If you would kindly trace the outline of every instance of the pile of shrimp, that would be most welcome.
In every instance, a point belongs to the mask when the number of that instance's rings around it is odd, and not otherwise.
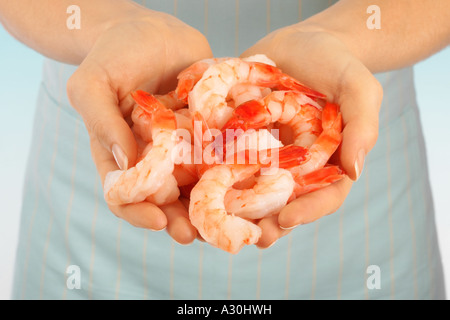
[[[146,201],[159,205],[169,204],[183,198],[190,200],[188,207],[190,221],[204,240],[214,246],[236,255],[244,246],[257,243],[261,235],[261,229],[257,224],[260,219],[279,213],[284,206],[303,194],[325,187],[343,178],[345,174],[341,167],[330,164],[330,158],[340,145],[342,137],[342,118],[338,105],[328,102],[324,95],[303,85],[277,68],[274,62],[264,55],[256,55],[248,58],[214,58],[198,61],[179,74],[177,87],[166,95],[155,95],[139,90],[131,94],[136,104],[131,115],[133,132],[139,147],[137,164],[133,167],[107,173],[104,185],[104,197],[109,204],[116,205]]]

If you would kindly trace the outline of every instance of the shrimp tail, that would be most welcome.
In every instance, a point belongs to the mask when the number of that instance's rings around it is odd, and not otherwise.
[[[277,149],[273,149],[270,151],[275,151],[277,154],[278,167],[285,169],[294,167],[309,160],[310,155],[309,154],[308,149],[300,146],[292,145],[288,145]]]
[[[228,129],[240,129],[244,130],[260,128],[268,125],[271,121],[270,114],[266,107],[260,101],[254,100],[250,100],[240,105],[233,110],[233,115],[226,123],[222,128],[222,132],[224,132]]]
[[[326,97],[327,96],[306,86],[302,84],[293,78],[287,76],[280,78],[281,89],[285,89],[294,90],[304,94],[309,97],[312,98],[321,99],[325,99]]]
[[[142,90],[138,90],[131,93],[132,96],[136,103],[146,112],[152,116],[152,127],[155,129],[161,129],[176,130],[176,118],[172,110],[167,108],[164,104],[153,95]]]
[[[276,80],[277,86],[276,84],[275,89],[280,90],[294,90],[304,94],[311,98],[321,99],[325,99],[326,95],[323,94],[304,85],[294,78],[284,73],[277,67],[267,64],[260,63],[258,62],[253,63],[259,68],[257,69],[264,70],[263,72],[268,74],[272,74]]]
[[[343,126],[342,119],[342,115],[340,111],[339,105],[327,102],[323,110],[322,117],[322,125],[323,131],[314,144],[321,147],[327,153],[329,157],[334,153],[340,144],[342,140],[342,132]]]
[[[339,134],[342,130],[342,114],[341,116],[339,105],[333,103],[327,102],[323,110],[322,119],[322,125],[324,130],[331,130],[334,132],[339,132]]]
[[[334,165],[328,165],[324,167],[312,172],[302,176],[293,177],[296,183],[294,189],[294,198],[306,193],[312,192],[316,190],[320,189],[340,180],[346,176],[346,174],[344,170],[338,166]]]
[[[158,108],[165,108],[165,106],[153,95],[142,90],[138,90],[136,91],[131,93],[131,95],[135,102],[142,108],[149,113],[151,113],[157,109]]]

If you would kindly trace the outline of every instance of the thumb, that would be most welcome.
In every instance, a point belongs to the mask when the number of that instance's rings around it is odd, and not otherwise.
[[[112,91],[107,82],[96,79],[84,77],[82,72],[75,72],[69,80],[67,86],[67,91],[69,99],[72,105],[82,117],[90,136],[91,141],[97,141],[96,146],[102,146],[103,159],[113,158],[115,161],[106,161],[107,165],[96,164],[102,179],[104,178],[107,172],[119,168],[124,170],[133,165],[136,160],[137,154],[137,145],[134,136],[119,107],[118,102],[117,94]],[[110,165],[116,163],[116,166]]]
[[[343,168],[352,180],[357,180],[362,172],[366,155],[374,146],[377,140],[378,134],[378,127],[379,111],[382,99],[382,87],[366,68],[366,74],[359,72],[359,76],[345,87],[346,92],[341,95],[338,103],[341,105],[341,109],[344,125],[342,141],[338,154]]]

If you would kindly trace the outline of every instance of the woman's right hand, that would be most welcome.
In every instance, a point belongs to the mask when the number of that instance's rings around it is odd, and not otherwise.
[[[92,155],[103,184],[106,175],[109,171],[128,168],[134,165],[137,157],[137,145],[126,119],[131,113],[134,103],[130,93],[138,89],[153,93],[165,93],[175,87],[177,73],[197,60],[213,56],[206,38],[201,33],[170,15],[139,7],[136,11],[124,13],[124,18],[114,22],[99,35],[90,51],[69,80],[67,86],[68,96],[72,105],[82,117],[90,137]],[[192,242],[197,235],[196,229],[190,224],[186,209],[180,202],[160,208],[147,201],[135,204],[109,206],[110,210],[118,217],[123,219],[135,226],[156,230],[161,230],[167,227],[167,231],[177,242],[185,244]]]

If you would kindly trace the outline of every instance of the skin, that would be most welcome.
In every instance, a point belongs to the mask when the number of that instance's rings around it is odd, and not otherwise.
[[[257,245],[261,248],[271,247],[280,237],[287,235],[294,227],[312,222],[337,210],[343,203],[353,184],[359,177],[363,168],[365,157],[375,144],[378,136],[378,117],[383,95],[382,88],[372,74],[409,66],[427,57],[443,48],[450,43],[450,1],[415,1],[412,7],[408,1],[365,1],[341,0],[337,4],[301,23],[277,30],[268,35],[242,54],[246,56],[256,53],[264,53],[276,62],[281,69],[307,85],[327,95],[329,100],[340,105],[344,123],[343,140],[334,160],[339,163],[347,173],[348,177],[323,189],[305,195],[291,202],[277,216],[263,219],[258,223],[263,230],[263,235]],[[375,3],[380,7],[382,18],[381,29],[375,31],[366,27],[366,8]],[[428,26],[426,17],[434,17]]]
[[[243,57],[262,52],[275,61],[281,69],[305,84],[327,95],[328,99],[340,104],[345,127],[343,141],[336,158],[348,174],[348,178],[321,190],[305,195],[286,206],[278,216],[263,219],[258,223],[264,231],[258,245],[261,249],[269,247],[279,238],[289,233],[295,226],[311,222],[338,209],[363,169],[364,157],[374,146],[378,132],[378,115],[382,99],[382,88],[372,74],[407,66],[426,58],[450,43],[450,2],[446,0],[415,0],[412,6],[410,0],[389,1],[341,0],[337,4],[305,21],[272,32],[242,54]],[[127,122],[133,105],[130,92],[139,89],[154,93],[163,93],[174,87],[177,73],[197,60],[213,56],[204,35],[174,17],[144,8],[130,1],[116,0],[76,1],[82,12],[82,26],[80,30],[70,30],[66,27],[67,9],[73,1],[59,0],[23,1],[1,0],[0,5],[0,19],[5,28],[20,41],[50,58],[79,66],[67,85],[67,92],[72,105],[82,116],[90,137],[92,155],[102,181],[108,171],[135,165],[137,147]],[[198,236],[188,219],[186,199],[181,199],[177,203],[159,208],[149,202],[120,206],[110,206],[110,210],[117,216],[136,226],[153,230],[165,229],[178,243],[189,244]],[[371,30],[366,27],[367,7],[374,4],[380,6],[382,17],[381,30]],[[114,144],[116,157],[112,153]]]

